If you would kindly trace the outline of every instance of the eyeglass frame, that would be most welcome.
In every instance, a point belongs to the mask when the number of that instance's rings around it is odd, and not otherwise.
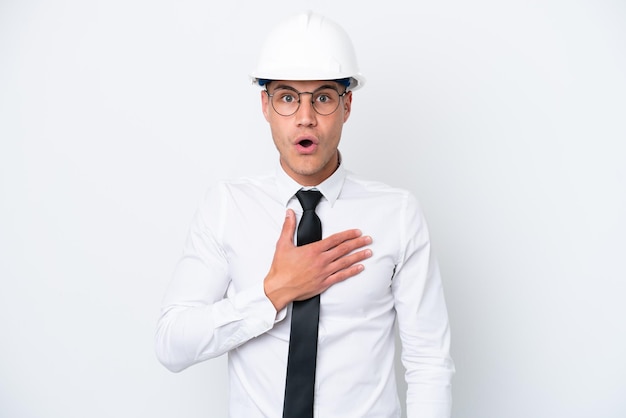
[[[336,112],[339,107],[341,99],[350,91],[347,89],[341,94],[338,90],[331,86],[324,85],[316,89],[312,92],[301,92],[289,86],[282,86],[277,88],[277,90],[282,89],[292,91],[297,94],[298,98],[297,101],[298,105],[292,113],[285,115],[277,111],[275,107],[272,99],[275,94],[270,94],[266,87],[263,91],[267,94],[272,107],[277,114],[284,117],[288,117],[293,115],[298,112],[301,104],[301,94],[310,94],[312,98],[314,94],[320,90],[326,89],[330,89],[335,91],[339,96],[339,100],[336,108],[332,112],[325,114],[321,113],[317,110],[315,106],[315,102],[311,99],[311,104],[314,111],[321,116],[328,116]]]

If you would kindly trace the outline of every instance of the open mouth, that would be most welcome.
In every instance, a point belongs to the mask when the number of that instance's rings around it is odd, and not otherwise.
[[[313,145],[313,141],[309,139],[305,139],[301,141],[300,140],[299,145],[305,148],[307,148]]]

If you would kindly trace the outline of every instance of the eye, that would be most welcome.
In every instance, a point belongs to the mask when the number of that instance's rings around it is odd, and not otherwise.
[[[282,93],[278,94],[278,98],[281,102],[288,103],[292,103],[296,101],[298,101],[297,100],[294,94],[289,92],[280,92]]]
[[[318,95],[317,100],[318,102],[322,103],[326,103],[330,101],[331,101],[331,97],[328,94],[322,93]]]
[[[327,105],[333,103],[338,99],[337,92],[331,89],[324,89],[316,92],[313,96],[315,102],[321,105]]]

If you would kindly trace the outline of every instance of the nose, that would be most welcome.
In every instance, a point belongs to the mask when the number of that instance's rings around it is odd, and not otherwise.
[[[316,123],[316,119],[317,113],[313,106],[312,97],[312,93],[305,93],[300,94],[300,102],[299,107],[296,113],[296,118],[298,125],[303,126],[311,126]]]

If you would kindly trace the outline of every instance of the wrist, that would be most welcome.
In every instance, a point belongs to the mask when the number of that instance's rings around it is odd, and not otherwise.
[[[292,300],[285,289],[279,286],[274,285],[270,277],[269,276],[264,279],[264,291],[266,296],[270,301],[273,305],[277,312],[285,308]]]

